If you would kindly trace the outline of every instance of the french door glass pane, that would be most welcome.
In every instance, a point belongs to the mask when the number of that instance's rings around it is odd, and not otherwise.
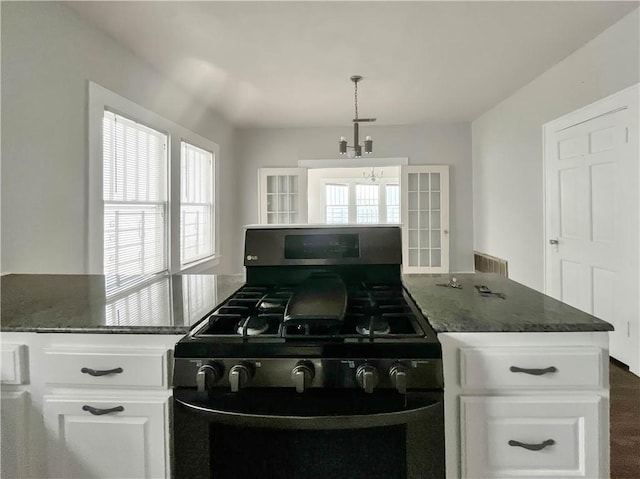
[[[266,193],[267,203],[267,224],[290,224],[298,222],[298,209],[299,201],[298,186],[299,180],[297,175],[269,175],[267,178],[267,189]]]
[[[441,214],[440,210],[441,198],[441,182],[440,173],[408,173],[408,210],[406,230],[408,235],[408,265],[415,267],[438,267],[442,265],[441,252]]]

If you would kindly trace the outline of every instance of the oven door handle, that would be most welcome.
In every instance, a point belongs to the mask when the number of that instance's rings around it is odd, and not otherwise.
[[[428,404],[406,410],[371,414],[352,415],[296,416],[258,414],[214,409],[176,399],[176,403],[200,415],[211,422],[235,426],[259,428],[307,430],[327,430],[350,429],[381,427],[406,424],[420,420],[438,413],[443,407],[442,401],[433,401]]]

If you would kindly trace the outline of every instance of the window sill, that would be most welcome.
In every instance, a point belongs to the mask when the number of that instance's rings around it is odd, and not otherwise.
[[[216,256],[204,258],[200,260],[195,261],[186,265],[182,265],[179,274],[196,274],[216,266],[220,263],[221,255],[216,255]]]

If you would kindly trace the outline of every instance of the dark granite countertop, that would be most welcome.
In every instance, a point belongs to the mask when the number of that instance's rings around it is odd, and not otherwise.
[[[108,278],[102,275],[8,275],[1,278],[0,303],[0,330],[6,332],[121,333],[154,334],[184,334],[197,321],[244,284],[244,275],[176,275],[159,277],[136,285],[126,284],[132,278]],[[515,282],[494,274],[470,273],[438,275],[403,275],[403,281],[409,292],[429,321],[436,332],[539,332],[608,331],[614,329],[610,324]],[[486,285],[491,291],[504,294],[506,299],[481,296],[475,285]],[[437,285],[448,283],[454,276],[463,288],[457,289]]]
[[[403,282],[409,292],[427,318],[436,332],[565,332],[588,331],[611,331],[614,327],[608,323],[518,283],[495,274],[477,273],[463,274],[419,275],[403,275]],[[505,300],[495,296],[483,297],[475,286],[486,285],[492,292],[503,293]],[[454,276],[462,289],[441,286],[437,284],[447,284]]]
[[[177,275],[157,277],[135,285],[139,278],[108,277],[101,275],[29,275],[17,274],[2,276],[0,294],[0,331],[7,332],[115,333],[152,334],[185,334],[193,324],[244,284],[244,275]]]

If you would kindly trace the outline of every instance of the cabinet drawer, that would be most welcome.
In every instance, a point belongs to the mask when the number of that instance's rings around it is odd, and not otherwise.
[[[2,384],[26,384],[28,381],[28,363],[27,346],[19,344],[2,344],[0,347],[1,359],[0,357],[1,373],[0,380]]]
[[[509,348],[491,347],[493,348],[460,348],[460,381],[463,389],[490,389],[513,388],[548,389],[588,388],[595,389],[603,387],[603,370],[602,350],[594,347],[551,347],[547,348],[535,347]]]
[[[91,386],[120,387],[147,388],[167,388],[169,383],[167,351],[163,349],[139,350],[107,350],[53,349],[45,350],[47,370],[46,378],[47,383],[72,386]]]
[[[596,396],[578,397],[485,397],[461,396],[461,434],[463,478],[497,478],[526,477],[530,478],[547,477],[573,477],[598,478],[600,474],[599,441],[599,419],[601,398]]]

